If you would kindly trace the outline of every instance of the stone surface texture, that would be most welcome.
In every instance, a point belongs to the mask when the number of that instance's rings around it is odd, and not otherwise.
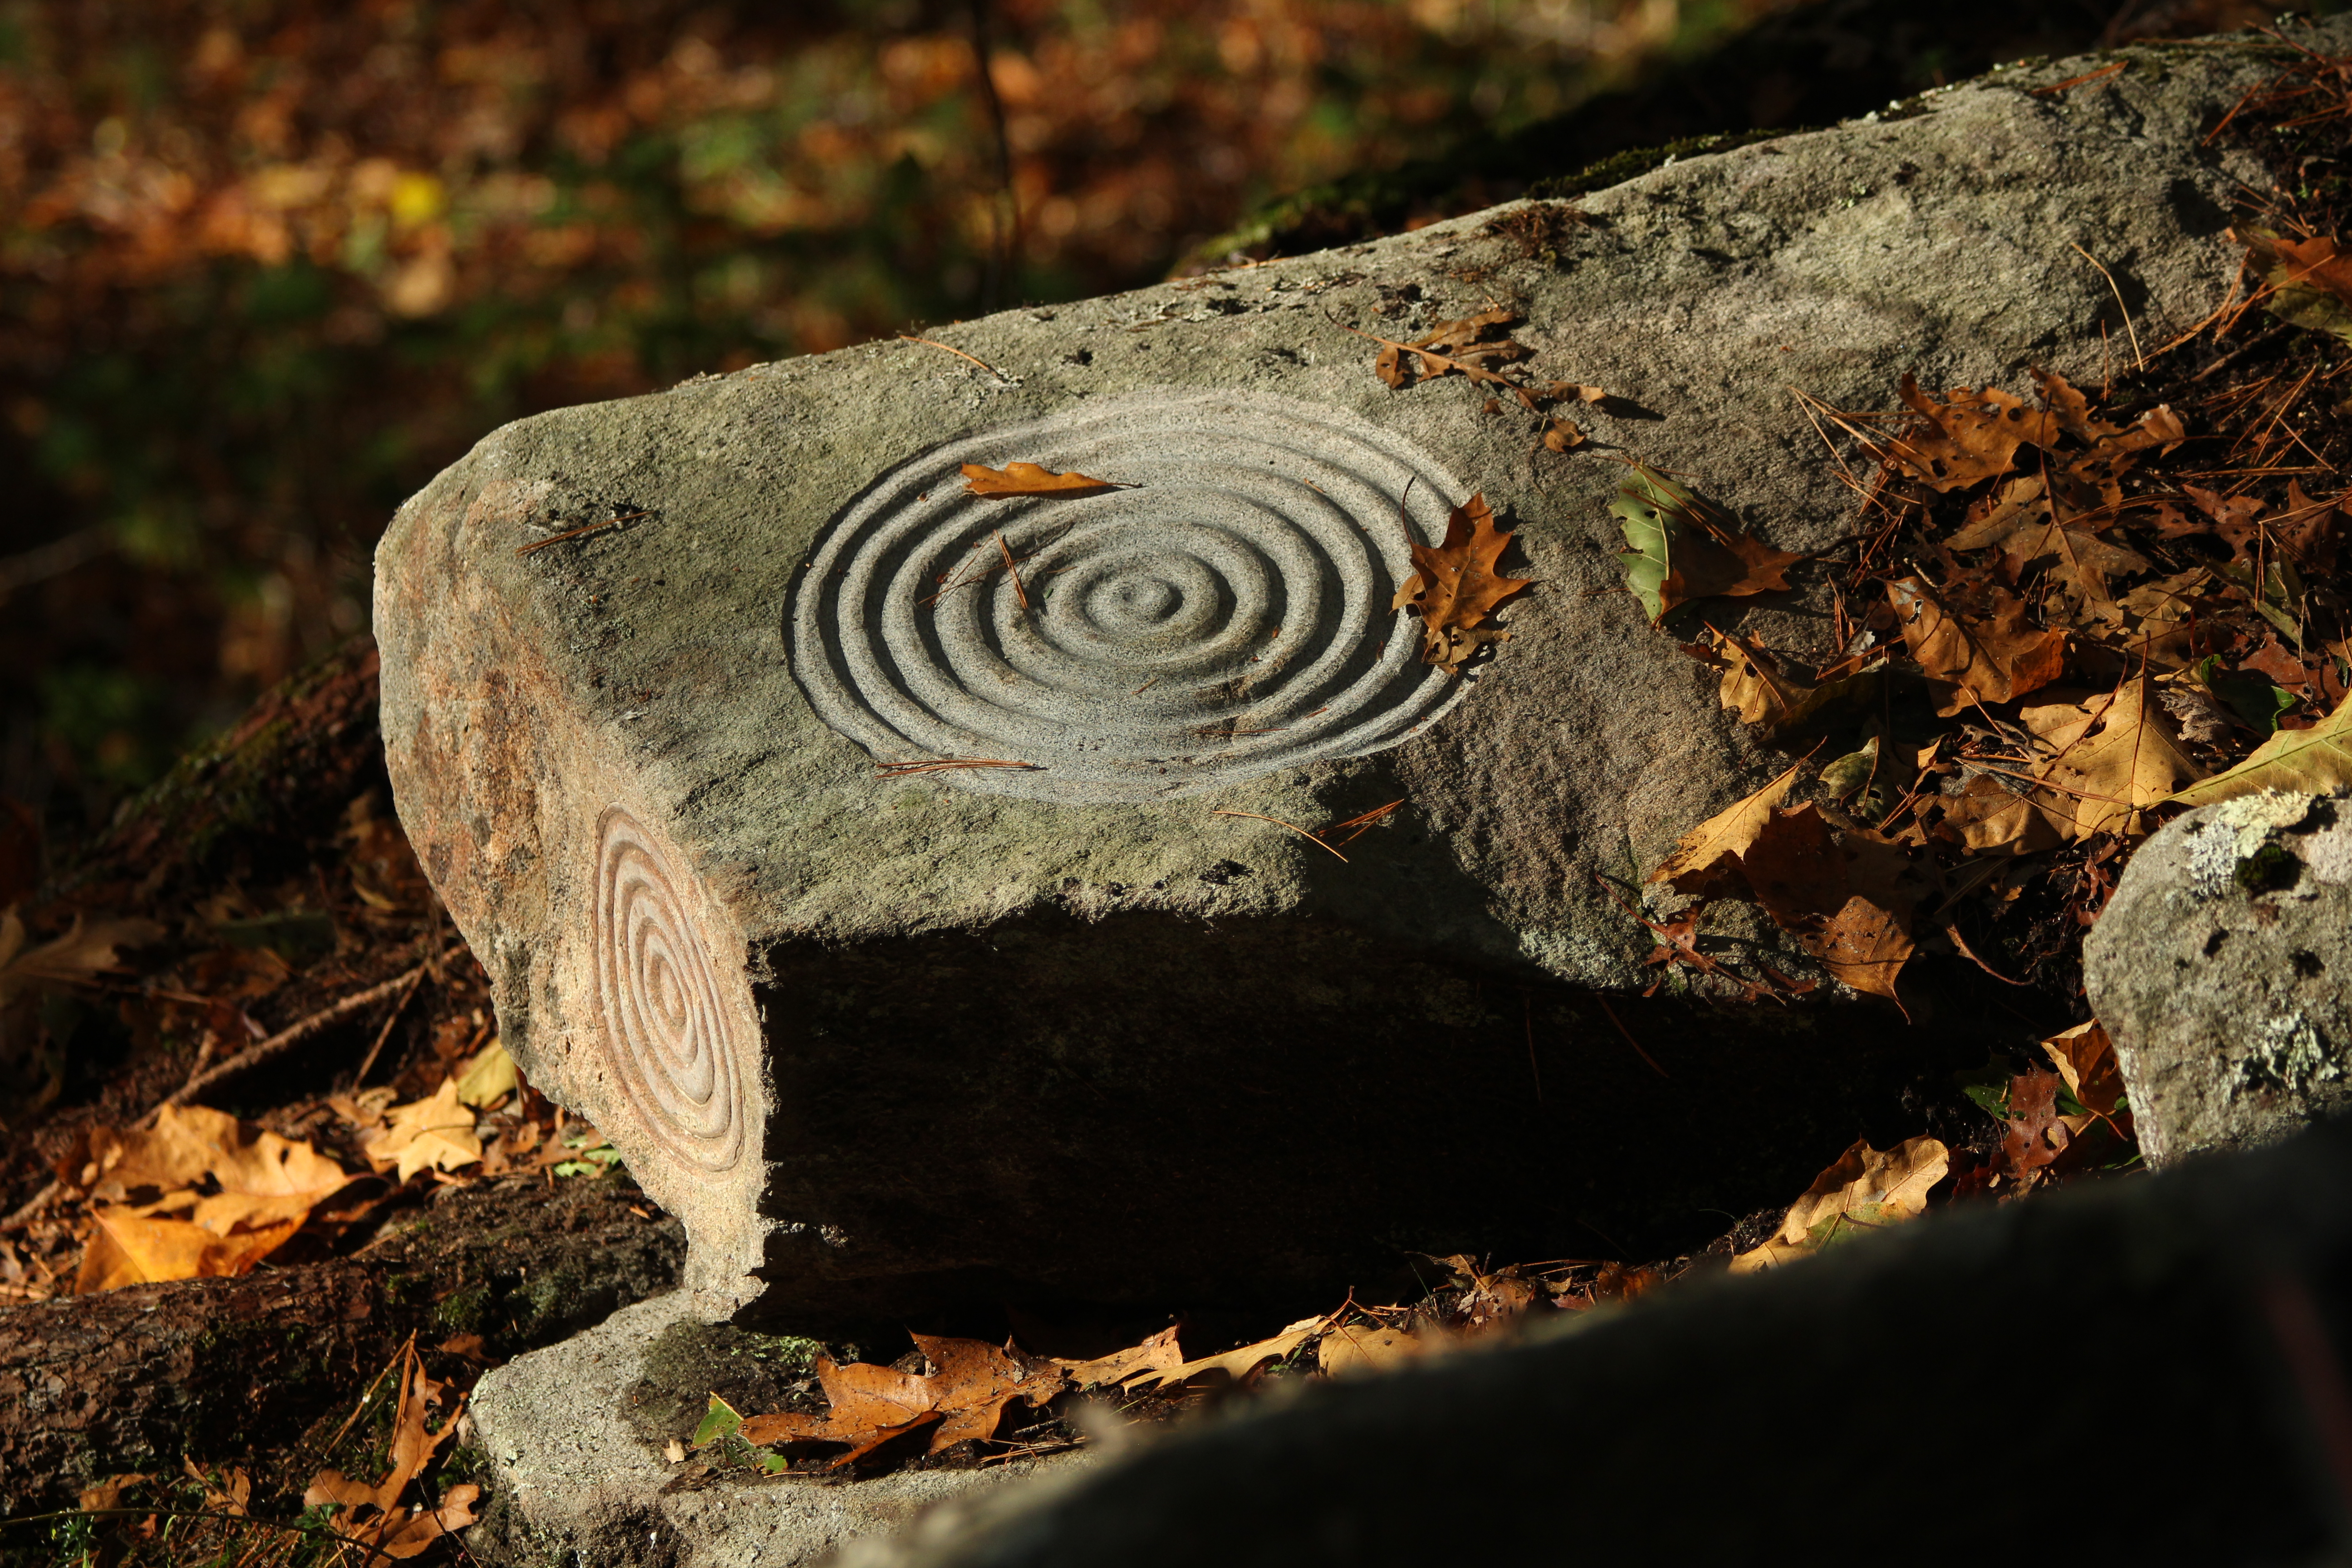
[[[595,1121],[691,1236],[696,1287],[716,1309],[885,1310],[946,1294],[1132,1293],[1286,1279],[1360,1283],[1413,1247],[1577,1249],[1594,1234],[1671,1249],[1708,1204],[1773,1201],[1841,1149],[1921,1058],[1867,1002],[1861,1029],[1817,1028],[1826,1011],[1594,1010],[1577,997],[1648,984],[1651,940],[1600,880],[1634,886],[1678,837],[1776,767],[1717,706],[1712,676],[1644,621],[1614,562],[1620,452],[1676,470],[1778,547],[1823,548],[1853,527],[1852,499],[1789,386],[1851,409],[1891,407],[1896,383],[2021,384],[2033,364],[2097,385],[2119,323],[2104,262],[2151,347],[2207,314],[2238,267],[2223,229],[2239,166],[2200,138],[2269,63],[2243,48],[2147,47],[2129,71],[2053,96],[2029,91],[2088,67],[2063,61],[1933,94],[1906,115],[1676,163],[1582,201],[1583,222],[1517,205],[1363,246],[939,330],[997,374],[921,342],[877,344],[692,381],[663,395],[555,412],[499,429],[402,508],[376,558],[385,736],[402,816],[456,920],[495,980],[501,1030],[534,1082]],[[1513,636],[1491,664],[1453,680],[1410,661],[1414,623],[1388,607],[1408,563],[1400,512],[1425,540],[1475,491],[1517,525],[1512,565],[1541,582],[1503,616]],[[1497,300],[1523,313],[1530,379],[1596,384],[1627,402],[1591,411],[1589,451],[1536,453],[1531,422],[1454,376],[1391,391],[1346,324],[1403,340]],[[1081,500],[979,502],[958,489],[965,463],[1038,462],[1135,486]],[[1802,595],[1747,612],[1774,647],[1813,647],[1823,619]],[[1551,1152],[1542,1192],[1485,1174],[1492,1148],[1532,1138]],[[1409,803],[1340,859],[1292,830]],[[877,766],[946,756],[1035,764],[881,777]],[[521,554],[522,546],[616,516],[618,525]]]
[[[1687,1282],[1623,1308],[1587,1313],[1551,1341],[1423,1361],[1394,1373],[1312,1387],[1288,1404],[1251,1403],[1087,1472],[950,1504],[897,1536],[854,1542],[839,1568],[1335,1568],[1453,1561],[1473,1541],[1482,1560],[1553,1561],[1570,1541],[1579,1562],[1870,1563],[1899,1542],[1904,1561],[1958,1565],[1981,1562],[1984,1542],[2030,1539],[2048,1527],[2047,1489],[1986,1480],[1983,1425],[1950,1417],[2015,1381],[2018,1346],[1985,1327],[1989,1301],[2031,1301],[2040,1321],[2095,1326],[2098,1352],[2118,1374],[2102,1384],[2098,1424],[2132,1440],[2085,1444],[2080,1424],[2045,1410],[2005,1426],[2000,1449],[2020,1476],[2064,1474],[2074,1495],[2105,1499],[2095,1558],[2114,1563],[2341,1563],[2348,1542],[2320,1403],[2352,1312],[2352,1134],[2336,1126],[2273,1149],[2019,1205],[1950,1211],[1768,1274]]]
[[[897,1531],[932,1505],[964,1493],[1087,1463],[1079,1454],[1015,1461],[988,1468],[905,1472],[847,1484],[803,1477],[752,1479],[666,1458],[666,1439],[679,1433],[656,1431],[636,1415],[658,1371],[651,1352],[673,1326],[696,1317],[692,1298],[676,1292],[625,1309],[594,1329],[484,1373],[470,1402],[473,1438],[493,1478],[491,1511],[467,1536],[467,1551],[480,1561],[525,1568],[572,1563],[667,1568],[787,1568],[821,1560],[849,1540]]]
[[[2352,796],[2263,791],[2199,808],[2167,826],[2137,852],[2085,945],[2085,987],[2094,1008],[2117,1048],[2143,1152],[2159,1164],[2203,1151],[2246,1147],[2279,1141],[2317,1120],[2352,1109],[2352,1007],[2344,990],[2352,972]]]

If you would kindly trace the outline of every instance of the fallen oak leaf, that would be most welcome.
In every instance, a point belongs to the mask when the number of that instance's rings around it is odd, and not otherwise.
[[[1454,674],[1484,646],[1509,639],[1512,634],[1485,626],[1489,614],[1532,585],[1535,580],[1502,576],[1497,563],[1514,536],[1496,529],[1492,513],[1480,492],[1449,511],[1444,540],[1438,547],[1424,546],[1408,527],[1406,538],[1416,570],[1396,592],[1391,608],[1415,610],[1423,621],[1422,660]]]
[[[1427,1355],[1441,1347],[1446,1337],[1435,1325],[1421,1330],[1388,1326],[1339,1325],[1325,1333],[1318,1347],[1318,1368],[1326,1376],[1343,1376],[1382,1370]]]
[[[1810,804],[1792,810],[1775,810],[1738,857],[1748,888],[1768,914],[1836,979],[1855,990],[1880,995],[1902,1006],[1896,987],[1901,970],[1915,949],[1910,916],[1917,901],[1912,865],[1896,844],[1865,830],[1849,830],[1835,839],[1816,806]]]
[[[1179,1342],[1179,1325],[1172,1324],[1137,1344],[1103,1357],[1084,1361],[1055,1361],[1073,1384],[1079,1387],[1123,1384],[1141,1375],[1170,1371],[1183,1364],[1186,1359]]]
[[[96,1204],[90,1212],[94,1226],[77,1274],[75,1293],[88,1294],[133,1284],[241,1275],[292,1237],[299,1226],[299,1220],[283,1221],[226,1235],[187,1220],[139,1214],[123,1207]]]
[[[934,1455],[959,1442],[992,1437],[1006,1406],[1017,1397],[1040,1407],[1069,1384],[1059,1363],[1033,1362],[1010,1349],[980,1341],[912,1334],[933,1371],[925,1375],[860,1363],[840,1364],[820,1355],[814,1365],[830,1406],[824,1415],[790,1412],[742,1417],[732,1434],[749,1444],[812,1443],[847,1445],[848,1451],[831,1461],[830,1468],[844,1468],[887,1443],[927,1426],[933,1426],[928,1450]]]
[[[1738,858],[1755,841],[1792,786],[1802,766],[1801,762],[1685,835],[1666,859],[1645,879],[1646,883],[1665,882],[1679,892],[1698,897],[1717,897],[1744,885],[1746,878]]]
[[[2039,1171],[2053,1163],[2065,1152],[2072,1135],[2056,1108],[2055,1097],[2063,1081],[2057,1073],[2032,1068],[2013,1080],[2006,1096],[2008,1131],[2000,1150],[2004,1174],[2031,1182]]]
[[[1860,1232],[1916,1218],[1925,1212],[1927,1195],[1949,1172],[1951,1155],[1947,1146],[1933,1137],[1914,1137],[1884,1152],[1872,1148],[1866,1140],[1858,1140],[1791,1205],[1779,1230],[1763,1245],[1731,1259],[1730,1272],[1744,1273],[1774,1268],[1812,1254]]]
[[[1277,1334],[1234,1350],[1185,1363],[1139,1380],[1136,1386],[1163,1387],[1215,1372],[1236,1383],[1244,1382],[1269,1363],[1290,1355],[1330,1321],[1328,1315],[1298,1321]]]
[[[2004,591],[1994,589],[1994,613],[1988,621],[1964,617],[1949,610],[1922,579],[1913,577],[1887,582],[1887,594],[1909,652],[1927,677],[1938,717],[1951,717],[1975,703],[2004,702],[2055,681],[2064,666],[2065,633],[2057,629],[2038,630],[2024,625],[2024,605]]]
[[[2026,705],[2020,709],[2020,721],[2055,753],[2029,781],[2046,786],[2039,806],[2064,834],[2079,842],[2101,832],[2133,835],[2141,831],[2140,815],[2147,808],[2179,797],[2184,785],[2192,785],[2204,771],[2186,754],[2159,717],[2160,707],[2150,700],[2152,686],[2144,671],[2127,679],[2104,700]]]
[[[1460,374],[1474,384],[1497,386],[1510,392],[1529,413],[1541,414],[1538,391],[1491,369],[1493,363],[1508,363],[1529,356],[1532,351],[1507,339],[1492,343],[1476,341],[1487,329],[1518,320],[1511,311],[1497,310],[1447,323],[1415,342],[1402,342],[1361,331],[1330,318],[1342,330],[1382,346],[1373,367],[1381,379],[1393,389],[1406,389],[1418,379],[1435,379],[1450,374]]]
[[[443,1535],[473,1521],[470,1508],[480,1489],[469,1483],[449,1488],[439,1509],[413,1511],[399,1500],[457,1427],[457,1408],[450,1409],[437,1432],[426,1431],[427,1407],[437,1401],[445,1389],[426,1375],[412,1339],[403,1352],[400,1392],[395,1405],[385,1474],[374,1484],[347,1477],[337,1468],[320,1469],[302,1496],[305,1507],[335,1505],[331,1528],[372,1548],[373,1554],[403,1559],[419,1555]]]
[[[1886,668],[1883,654],[1829,680],[1808,680],[1783,668],[1778,657],[1759,645],[1732,633],[1717,633],[1721,652],[1716,662],[1724,669],[1718,695],[1720,707],[1736,712],[1743,722],[1759,725],[1774,733],[1792,730],[1834,709],[1875,696]]]
[[[453,1172],[481,1160],[483,1152],[475,1131],[475,1114],[459,1101],[457,1080],[446,1078],[435,1094],[426,1100],[390,1108],[385,1127],[364,1142],[362,1149],[377,1170],[396,1169],[396,1179],[404,1183],[419,1171],[429,1168]]]
[[[151,943],[165,934],[163,927],[144,919],[87,921],[78,913],[65,934],[44,943],[28,947],[26,929],[13,907],[0,912],[0,1006],[35,986],[68,986],[88,984],[100,974],[122,971],[120,950]]]
[[[1034,462],[1011,462],[1002,471],[969,462],[960,467],[970,494],[989,499],[1050,496],[1070,498],[1098,494],[1125,486],[1075,472],[1055,473]]]
[[[1919,416],[1916,424],[1889,439],[1887,465],[1945,494],[2012,470],[2017,447],[2029,443],[2045,447],[2053,445],[2061,424],[2055,415],[2028,409],[2018,397],[1996,388],[1956,388],[1939,404],[1921,393],[1912,374],[1906,372],[1900,382],[1900,397]]]
[[[2126,1107],[2126,1086],[2113,1043],[2095,1018],[2040,1042],[2074,1100],[2091,1115],[2108,1121],[2121,1133],[2129,1134],[2130,1113]]]

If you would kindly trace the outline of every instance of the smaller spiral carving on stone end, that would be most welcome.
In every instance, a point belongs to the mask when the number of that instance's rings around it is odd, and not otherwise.
[[[646,1130],[684,1162],[709,1173],[723,1173],[739,1163],[744,1141],[739,1026],[689,905],[694,885],[675,873],[655,837],[631,815],[617,807],[605,811],[599,826],[593,940],[599,999],[608,1058],[624,1091]]]

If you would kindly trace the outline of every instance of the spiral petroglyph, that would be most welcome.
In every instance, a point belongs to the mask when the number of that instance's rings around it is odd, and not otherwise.
[[[961,438],[888,471],[830,523],[797,584],[786,622],[793,672],[817,714],[888,764],[961,757],[1031,764],[945,771],[938,776],[971,789],[1066,801],[1121,801],[1187,795],[1304,762],[1370,752],[1398,742],[1455,700],[1464,683],[1416,661],[1414,628],[1390,607],[1397,584],[1412,571],[1400,519],[1401,500],[1423,538],[1442,538],[1444,514],[1465,487],[1412,445],[1350,414],[1261,395],[1170,392],[1105,400],[1042,420]],[[1032,461],[1132,486],[1084,499],[988,500],[967,494],[959,467]]]
[[[647,1131],[689,1164],[715,1173],[730,1169],[742,1155],[744,1114],[736,1013],[728,1006],[708,948],[688,908],[693,887],[677,877],[655,839],[628,813],[614,807],[601,819],[597,856],[593,940],[597,983],[609,1059],[625,1093]]]

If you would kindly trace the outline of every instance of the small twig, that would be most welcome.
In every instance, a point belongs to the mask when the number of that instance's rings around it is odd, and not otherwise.
[[[2136,370],[2144,370],[2146,363],[2132,321],[2119,288],[2109,270],[2080,245],[2069,240],[2070,247],[2093,265],[2108,283],[2124,318],[2124,323],[2134,348]]]
[[[938,348],[966,361],[997,378],[1002,384],[1012,384],[1012,379],[1000,371],[971,354],[938,340],[901,332],[897,335],[900,340]]]
[[[1009,575],[1015,589],[1016,597],[1023,613],[1027,613],[1031,606],[1024,585],[1018,574],[1017,566],[1001,531],[997,531],[994,535]]]
[[[2131,63],[2127,58],[2096,70],[2074,77],[2060,82],[2030,90],[2032,96],[2053,96],[2125,70]]]
[[[1532,1008],[1531,998],[1523,989],[1523,1021],[1525,1028],[1527,1051],[1538,1102],[1542,1103],[1545,1099],[1532,1026]]]
[[[283,1054],[335,1023],[366,1008],[422,978],[428,964],[420,963],[413,969],[379,984],[349,996],[310,1016],[248,1049],[191,1076],[163,1104],[182,1105],[215,1083]],[[467,950],[462,942],[439,956],[444,963],[463,955]],[[152,1122],[158,1111],[150,1111],[139,1125]]]
[[[1617,1016],[1605,997],[1596,992],[1593,996],[1613,1026],[1647,1064],[1663,1079],[1670,1079],[1671,1075],[1644,1049]]]
[[[1160,680],[1162,677],[1155,676],[1149,679],[1129,694],[1133,696],[1139,696],[1142,692]]]
[[[352,1081],[354,1092],[362,1084],[410,1000],[425,978],[425,967],[422,965],[413,972],[408,984],[399,995],[365,1056]]]
[[[1340,841],[1342,845],[1349,843],[1378,824],[1405,804],[1407,796],[1400,798],[1353,817],[1329,826],[1320,831],[1327,833],[1336,832],[1340,829],[1352,827],[1356,830],[1346,839]]]
[[[1219,808],[1213,811],[1213,815],[1250,818],[1265,821],[1283,826],[1324,848],[1344,863],[1348,863],[1348,858],[1338,849],[1319,837],[1314,833],[1286,821],[1259,814]]]
[[[892,777],[957,769],[998,767],[1028,770],[1037,770],[1040,765],[1014,760],[945,758],[877,764],[879,776]]]
[[[515,552],[519,558],[561,542],[580,538],[618,526],[623,523],[652,515],[649,510],[642,510],[581,526],[551,535],[519,548]]]

